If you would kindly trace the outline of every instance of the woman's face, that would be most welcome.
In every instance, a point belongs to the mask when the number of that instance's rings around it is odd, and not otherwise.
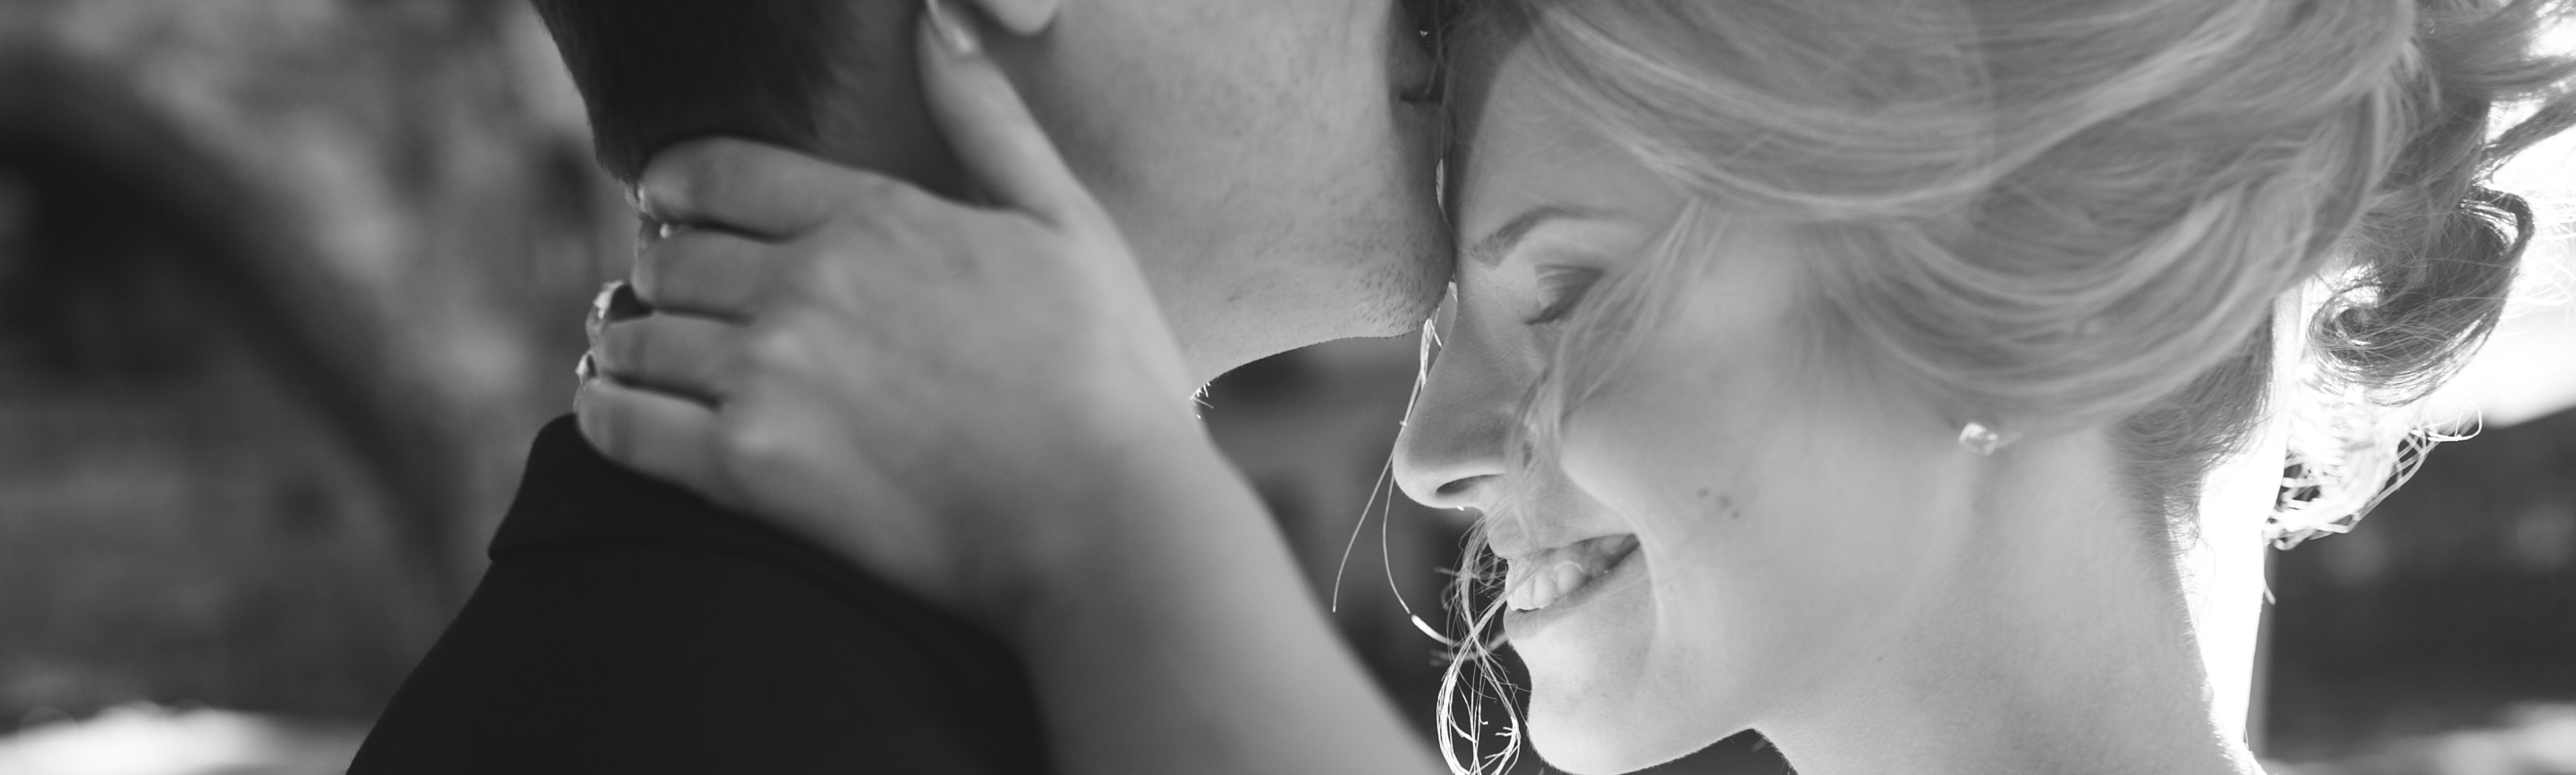
[[[1506,450],[1524,396],[1546,367],[1561,328],[1586,318],[1584,291],[1638,269],[1687,201],[1684,194],[1612,146],[1539,88],[1526,57],[1466,63],[1464,155],[1456,169],[1457,289],[1438,326],[1442,346],[1399,444],[1396,466],[1408,491],[1428,505],[1481,510],[1494,552],[1508,560],[1506,633],[1531,674],[1530,740],[1551,764],[1578,773],[1626,771],[1673,758],[1839,690],[1899,642],[1929,585],[1960,545],[1964,496],[1968,459],[1937,414],[1866,371],[1863,357],[1825,332],[1803,255],[1785,226],[1727,212],[1724,201],[1704,203],[1714,227],[1681,237],[1687,270],[1662,291],[1678,299],[1667,317],[1641,321],[1638,350],[1606,388],[1580,404],[1565,426],[1554,465],[1515,471]]]

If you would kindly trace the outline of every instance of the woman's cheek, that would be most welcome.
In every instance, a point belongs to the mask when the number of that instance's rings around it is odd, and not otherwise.
[[[1561,463],[1569,480],[1591,498],[1618,514],[1646,541],[1669,541],[1703,532],[1711,519],[1739,513],[1737,494],[1725,483],[1733,464],[1708,435],[1707,407],[1663,407],[1638,391],[1615,388],[1589,402],[1565,428]]]

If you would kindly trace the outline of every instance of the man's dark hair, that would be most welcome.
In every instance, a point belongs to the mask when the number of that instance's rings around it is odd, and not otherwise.
[[[633,182],[653,153],[670,144],[702,136],[727,135],[776,144],[919,179],[945,170],[945,152],[922,153],[927,127],[919,109],[906,25],[918,10],[903,0],[534,0],[586,104],[599,163],[618,179]]]

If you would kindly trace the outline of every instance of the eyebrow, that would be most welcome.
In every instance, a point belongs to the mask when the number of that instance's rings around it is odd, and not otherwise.
[[[1521,213],[1487,235],[1464,249],[1463,255],[1476,263],[1487,266],[1495,265],[1535,228],[1552,220],[1593,217],[1599,214],[1594,211],[1551,205],[1542,205]]]

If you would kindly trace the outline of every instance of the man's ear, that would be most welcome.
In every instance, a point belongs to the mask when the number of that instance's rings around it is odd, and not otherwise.
[[[1065,0],[964,0],[980,9],[991,20],[1014,36],[1026,37],[1040,33],[1049,26]]]

